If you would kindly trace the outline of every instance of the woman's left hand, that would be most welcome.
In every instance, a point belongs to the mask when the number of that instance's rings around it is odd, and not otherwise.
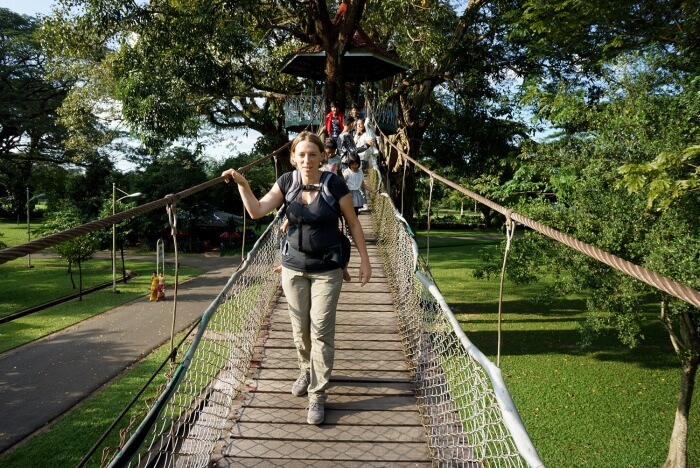
[[[371,277],[372,271],[371,265],[367,262],[361,262],[359,269],[359,278],[362,286],[368,283]]]

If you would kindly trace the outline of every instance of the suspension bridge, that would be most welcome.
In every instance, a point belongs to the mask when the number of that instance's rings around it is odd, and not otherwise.
[[[172,352],[167,384],[157,392],[157,401],[148,405],[134,401],[141,409],[141,417],[132,422],[116,420],[111,429],[124,433],[123,443],[107,452],[108,466],[338,466],[539,466],[543,465],[509,395],[499,369],[471,343],[438,290],[400,213],[385,194],[372,196],[370,213],[360,217],[369,239],[375,278],[364,289],[353,283],[344,284],[338,314],[336,362],[324,425],[312,428],[304,422],[306,400],[293,397],[288,390],[298,371],[278,275],[272,271],[279,264],[280,219],[275,219],[203,313],[195,319],[184,340]],[[413,164],[454,188],[506,215],[509,234],[516,221],[692,304],[700,305],[700,293],[583,243],[500,206],[443,178],[404,155]],[[175,201],[222,182],[218,178],[191,189],[30,243],[0,251],[0,263],[36,252],[74,236],[101,229],[164,206],[173,220]],[[79,466],[97,458],[104,441],[101,437]],[[371,172],[370,187],[383,188],[379,173]]]

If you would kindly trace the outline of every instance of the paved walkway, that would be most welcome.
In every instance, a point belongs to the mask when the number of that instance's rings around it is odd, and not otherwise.
[[[171,331],[173,303],[171,294],[162,302],[150,302],[145,298],[136,300],[84,321],[50,336],[0,355],[0,453],[5,451],[71,408],[158,346],[169,340]],[[183,330],[201,315],[219,293],[239,264],[240,257],[226,257],[182,256],[179,263],[201,268],[206,273],[179,285],[178,293],[176,330]]]

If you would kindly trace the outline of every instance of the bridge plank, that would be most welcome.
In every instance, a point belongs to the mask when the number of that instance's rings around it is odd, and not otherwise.
[[[336,332],[336,341],[342,343],[356,341],[380,342],[400,343],[397,337],[395,328],[387,328],[383,330],[373,330],[370,332],[361,331],[357,332],[349,331],[345,332]],[[277,340],[290,343],[291,347],[291,324],[288,330],[282,330],[276,329],[269,332],[267,342],[269,347],[275,347]]]
[[[386,360],[404,360],[403,350],[400,343],[395,341],[369,341],[363,342],[359,340],[346,340],[337,342],[336,349],[336,359],[344,359],[337,353],[346,354],[351,351],[355,359],[364,359],[364,355],[369,359],[377,359],[382,357]],[[296,352],[292,342],[291,330],[289,336],[286,338],[268,340],[269,345],[268,349],[279,350],[280,354],[276,354],[277,357],[292,358],[296,358]]]
[[[410,461],[425,462],[427,453],[425,443],[402,443],[346,442],[337,442],[321,440],[283,441],[276,440],[262,441],[255,439],[234,439],[224,448],[223,455],[228,457],[243,458],[262,458],[270,456],[294,460],[302,460],[314,462],[318,460],[332,460],[337,462],[354,461],[363,461],[370,462],[380,460],[387,462],[403,462]],[[318,437],[323,437],[323,433],[319,430]]]
[[[336,320],[340,322],[337,327],[341,325],[348,326],[365,326],[369,325],[387,327],[392,326],[396,327],[396,318],[391,313],[379,312],[360,312],[340,311],[337,312]],[[275,311],[272,317],[273,320],[284,320],[287,324],[289,321],[287,310],[283,311]]]
[[[340,349],[336,345],[335,354],[335,364],[334,369],[340,369],[337,362],[347,360],[361,361],[399,361],[404,362],[403,352],[401,349],[389,350],[383,347],[375,348],[372,343],[365,344],[367,349],[357,349],[358,344],[351,347],[344,346]],[[265,348],[266,351],[254,354],[261,359],[272,359],[293,360],[295,365],[297,361],[297,352],[293,345],[289,343],[280,342],[279,343],[285,345],[272,348]],[[383,345],[387,343],[380,341],[376,343]],[[271,361],[268,361],[268,366],[272,366]],[[287,367],[287,363],[285,365],[280,367]]]
[[[398,371],[383,370],[381,371],[361,369],[362,370],[344,371],[335,369],[331,379],[331,385],[335,381],[344,381],[355,380],[369,382],[383,382],[381,381],[394,382],[400,381],[410,382],[410,378],[404,370]],[[299,375],[299,369],[290,367],[285,369],[268,369],[264,368],[260,369],[261,378],[280,380],[286,380],[291,389],[291,384]]]
[[[340,359],[336,358],[334,365],[334,373],[357,370],[362,371],[369,371],[373,370],[378,372],[391,371],[406,371],[406,365],[404,361],[392,360],[394,361],[384,360],[378,360],[366,362],[353,359]],[[265,359],[258,364],[263,368],[285,368],[298,369],[297,359],[279,359],[272,358]]]
[[[393,334],[399,333],[396,323],[388,323],[385,325],[364,323],[366,324],[355,324],[353,325],[345,323],[336,323],[336,334],[347,333],[368,333],[377,332]],[[291,324],[289,323],[288,316],[285,323],[280,322],[272,323],[270,326],[270,331],[283,331],[286,333],[291,334]]]
[[[413,395],[413,390],[411,384],[408,380],[402,381],[383,381],[380,386],[376,382],[360,381],[353,377],[331,382],[329,391],[335,394],[345,394],[360,391],[367,395],[382,395],[386,394]],[[268,373],[262,369],[259,379],[246,381],[247,386],[254,389],[259,392],[269,392],[286,393],[290,391],[292,379],[275,379],[279,374]],[[269,375],[269,379],[265,377]]]
[[[397,411],[389,412],[378,410],[341,410],[329,410],[325,424],[329,426],[341,424],[347,426],[409,426],[422,427],[420,419],[415,411]],[[264,408],[246,407],[231,414],[227,430],[236,432],[236,427],[239,422],[266,424],[295,424],[299,426],[305,426],[306,408],[291,409],[287,408]]]
[[[394,442],[423,442],[425,437],[422,425],[412,426],[383,425],[383,426],[352,425],[338,421],[323,430],[323,436],[325,441],[348,442],[377,442],[381,443]],[[247,438],[263,440],[264,439],[287,440],[312,440],[319,432],[317,427],[308,425],[300,425],[297,421],[289,423],[276,423],[268,427],[259,421],[251,422],[238,422],[234,428]],[[297,411],[296,417],[300,416]]]
[[[228,459],[220,459],[215,466],[217,468],[232,467],[234,464],[236,468],[251,468],[255,467],[262,468],[274,467],[293,468],[309,468],[309,463],[305,460],[273,459],[258,460],[260,459],[238,459],[234,463],[228,464]],[[344,460],[342,464],[343,468],[386,468],[388,463],[381,461],[377,462],[365,461],[356,461]],[[421,462],[410,461],[406,462],[391,462],[391,468],[403,468],[428,467],[432,466],[431,462]],[[316,460],[312,463],[314,468],[338,468],[338,462],[330,460]]]

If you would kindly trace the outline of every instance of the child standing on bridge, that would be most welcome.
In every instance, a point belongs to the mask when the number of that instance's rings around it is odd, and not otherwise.
[[[363,231],[355,212],[349,191],[342,178],[332,173],[327,181],[328,189],[337,203],[332,207],[321,194],[321,167],[323,158],[324,144],[316,134],[304,131],[294,139],[291,146],[291,162],[298,172],[302,185],[293,199],[287,200],[287,192],[291,197],[295,173],[284,173],[267,193],[258,201],[245,177],[232,168],[221,173],[227,183],[231,178],[237,185],[244,204],[252,218],[259,218],[286,203],[289,222],[287,251],[282,257],[282,285],[288,304],[299,365],[301,372],[299,378],[292,384],[292,395],[302,396],[308,393],[309,403],[307,422],[316,425],[321,424],[325,417],[326,393],[333,367],[336,308],[342,284],[343,271],[337,257],[329,254],[340,250],[340,234],[337,227],[339,212],[347,223],[361,258],[359,278],[363,287],[371,278],[371,268]]]
[[[348,162],[348,168],[343,170],[343,176],[352,197],[354,207],[356,215],[358,215],[360,210],[366,203],[364,194],[366,190],[363,173],[360,169],[360,159],[356,156],[352,156]]]

